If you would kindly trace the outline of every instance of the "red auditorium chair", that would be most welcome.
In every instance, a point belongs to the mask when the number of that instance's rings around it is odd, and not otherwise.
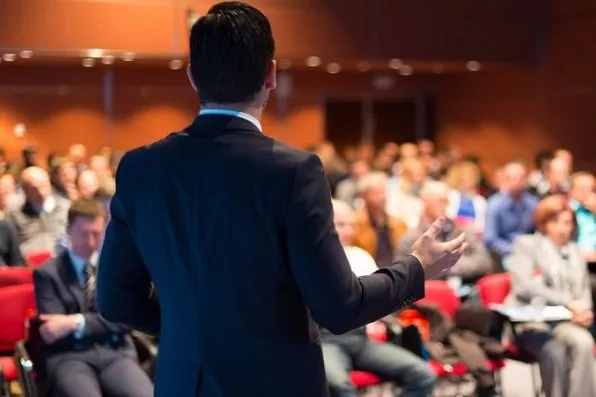
[[[0,367],[3,378],[0,387],[0,395],[7,395],[6,387],[9,383],[18,379],[18,375],[13,356],[15,351],[15,346],[18,341],[25,338],[26,334],[26,321],[29,316],[36,312],[34,289],[33,283],[16,285],[0,288],[0,317],[1,321],[0,332]]]
[[[30,268],[22,267],[8,267],[4,266],[0,268],[0,288],[6,287],[14,285],[27,284],[32,284],[32,271]]]
[[[502,304],[505,300],[511,289],[511,275],[508,273],[500,273],[485,276],[478,280],[476,284],[479,297],[483,305],[487,307],[493,304]],[[531,365],[533,391],[536,397],[541,397],[540,387],[538,385],[539,370],[536,358],[528,352],[522,349],[514,341],[506,343],[507,355],[509,359]]]
[[[461,303],[460,299],[446,281],[436,280],[430,280],[425,283],[425,297],[416,304],[425,305],[432,305],[436,307],[453,320],[455,314]],[[454,380],[457,388],[456,394],[460,395],[460,388],[463,377],[470,373],[464,363],[458,363],[454,365],[444,365],[430,358],[429,364],[439,378]],[[487,362],[487,368],[497,376],[505,365],[505,361],[501,359],[489,359]]]
[[[29,266],[33,267],[37,267],[41,265],[47,261],[52,257],[52,252],[50,251],[42,250],[40,251],[35,251],[30,253],[26,255],[26,261]]]

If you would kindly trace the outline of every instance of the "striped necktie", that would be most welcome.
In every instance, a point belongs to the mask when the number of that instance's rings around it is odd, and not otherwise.
[[[96,280],[95,273],[96,269],[94,265],[88,262],[85,266],[85,311],[92,311],[94,307],[95,295],[95,288]]]

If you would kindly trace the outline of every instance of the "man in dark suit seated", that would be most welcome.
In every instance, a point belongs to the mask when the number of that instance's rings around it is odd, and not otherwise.
[[[94,302],[95,266],[97,259],[97,251],[104,234],[104,217],[101,205],[93,200],[80,199],[73,202],[68,213],[68,233],[71,248],[34,271],[34,278],[37,306],[42,323],[40,333],[44,343],[41,353],[47,368],[50,395],[64,397],[91,397],[102,396],[102,392],[115,397],[148,397],[154,395],[152,382],[139,366],[134,345],[126,327],[106,321],[96,312]]]

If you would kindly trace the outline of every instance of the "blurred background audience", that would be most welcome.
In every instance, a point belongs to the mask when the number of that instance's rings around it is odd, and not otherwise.
[[[407,0],[350,2],[288,0],[277,2],[254,0],[270,17],[277,38],[278,84],[261,119],[265,134],[320,156],[336,208],[336,226],[354,273],[361,275],[389,266],[397,255],[407,254],[416,238],[439,216],[448,218],[439,238],[448,239],[464,232],[469,245],[460,262],[441,278],[464,304],[478,305],[482,299],[477,281],[494,274],[512,278],[508,305],[527,306],[539,301],[566,306],[574,317],[560,324],[529,324],[519,328],[520,346],[530,351],[539,364],[547,397],[596,397],[590,385],[592,315],[596,296],[596,171],[592,139],[596,116],[594,97],[596,58],[585,38],[596,36],[596,17],[593,0],[417,2]],[[80,199],[99,202],[107,224],[117,168],[125,151],[161,139],[170,132],[180,130],[196,115],[199,103],[185,76],[186,31],[194,16],[204,13],[208,2],[181,2],[20,0],[0,2],[0,110],[0,270],[30,270],[60,260],[72,247],[67,227],[70,204]],[[392,362],[366,368],[407,387]],[[334,348],[336,355],[357,367],[358,356]],[[344,366],[333,382],[346,386],[348,372]],[[9,301],[7,311],[0,311],[0,336],[7,321],[2,315],[15,312]],[[44,29],[29,29],[35,9],[36,24]]]

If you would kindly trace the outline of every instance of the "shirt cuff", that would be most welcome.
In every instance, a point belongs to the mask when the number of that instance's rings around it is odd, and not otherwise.
[[[77,326],[73,334],[74,338],[76,339],[80,339],[84,336],[86,323],[85,318],[83,314],[77,314]]]

